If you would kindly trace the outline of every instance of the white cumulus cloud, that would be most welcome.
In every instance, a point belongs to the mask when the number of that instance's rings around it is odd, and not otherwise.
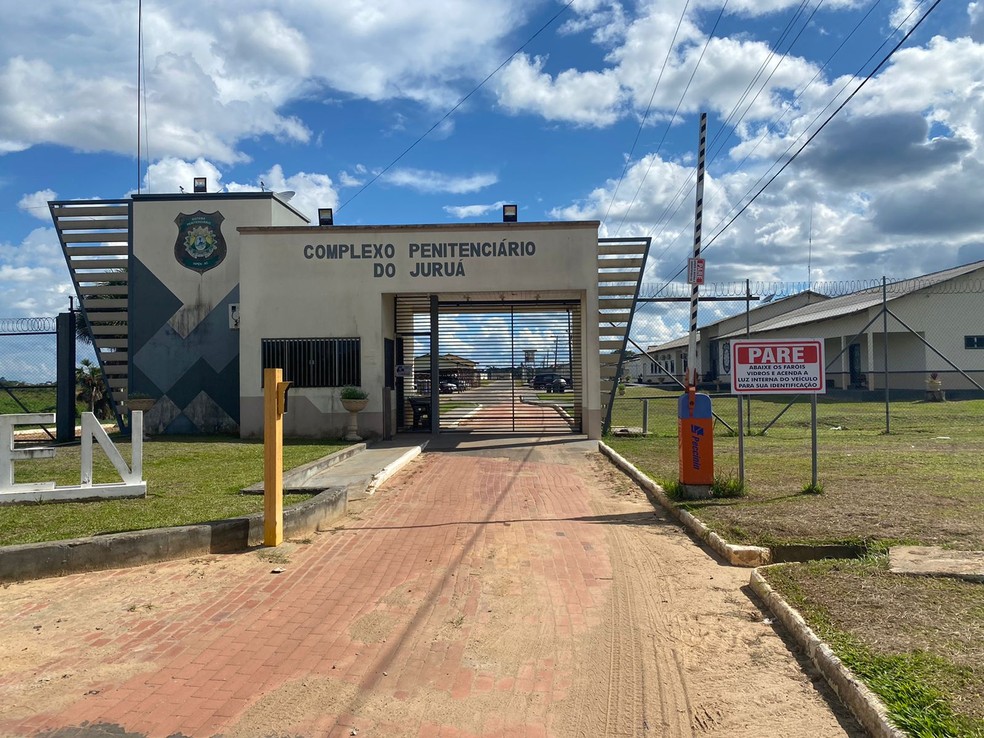
[[[443,206],[444,211],[456,218],[463,219],[480,217],[488,214],[494,211],[500,211],[505,201],[500,201],[490,204],[476,204],[460,206]]]
[[[317,209],[329,207],[337,209],[338,203],[337,190],[332,180],[327,174],[300,172],[290,175],[285,175],[281,166],[277,163],[259,177],[265,189],[276,192],[293,192],[293,196],[288,196],[290,205],[302,213],[312,222],[317,223]],[[226,189],[231,192],[240,191],[256,191],[261,187],[258,181],[254,184],[229,183]]]
[[[434,171],[410,168],[393,169],[382,177],[383,181],[393,185],[410,188],[420,192],[429,193],[441,193],[464,194],[478,191],[496,183],[499,179],[495,174],[487,173],[460,176],[456,176]]]
[[[502,71],[495,82],[499,103],[512,113],[532,112],[548,120],[561,121],[590,126],[606,126],[618,119],[621,91],[617,76],[611,71],[598,72],[567,69],[554,76],[543,71],[546,61],[543,57],[531,58],[522,53],[512,60]]]
[[[49,188],[32,193],[25,194],[18,202],[16,207],[34,217],[44,221],[50,221],[50,211],[47,204],[49,200],[55,200],[57,197],[57,193]]]

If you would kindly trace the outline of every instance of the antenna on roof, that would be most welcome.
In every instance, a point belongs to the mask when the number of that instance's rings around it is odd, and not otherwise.
[[[141,157],[140,153],[141,141],[140,129],[141,123],[141,110],[140,99],[142,83],[142,14],[142,0],[138,0],[137,71],[137,88],[136,92],[137,102],[137,155],[136,159],[137,169],[137,194],[141,194]]]
[[[295,191],[288,190],[275,193],[278,198],[285,202],[289,202],[295,195]]]

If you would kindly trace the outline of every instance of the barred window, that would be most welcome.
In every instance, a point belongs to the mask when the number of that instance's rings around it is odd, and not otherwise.
[[[984,335],[969,335],[965,337],[965,349],[984,349]]]
[[[293,339],[261,339],[262,368],[283,368],[283,380],[292,382],[294,387],[324,387],[361,386],[361,346],[359,338],[297,338]]]

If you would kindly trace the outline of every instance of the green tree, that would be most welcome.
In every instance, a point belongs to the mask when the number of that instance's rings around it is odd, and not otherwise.
[[[88,358],[82,359],[76,370],[77,400],[86,404],[90,412],[94,413],[97,418],[104,419],[111,417],[112,413],[112,408],[109,396],[107,395],[101,369]]]

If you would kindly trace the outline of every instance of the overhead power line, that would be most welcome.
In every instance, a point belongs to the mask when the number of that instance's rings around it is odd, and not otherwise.
[[[715,149],[715,144],[722,138],[723,132],[738,112],[750,93],[777,55],[776,51],[771,51],[759,67],[752,79],[746,86],[724,121],[710,141],[709,147],[712,151],[709,164],[713,163],[722,151],[724,141]],[[694,175],[692,171],[680,186],[650,230],[648,235],[652,236],[656,230],[662,226],[661,232],[666,228],[686,201],[687,196],[693,192],[694,184]],[[770,48],[778,48],[789,35],[803,13],[807,0],[803,0],[787,22]],[[788,54],[808,23],[809,19],[788,45],[786,50],[756,94],[753,102],[765,87],[783,60]],[[751,103],[731,126],[737,127],[751,108]],[[664,247],[657,258],[661,257],[679,238],[679,236]],[[824,1],[820,0],[811,13],[810,19]],[[716,29],[725,9],[723,6],[714,27]],[[689,81],[684,96],[691,85]],[[713,28],[707,41],[713,34]],[[653,162],[649,166],[650,170]]]
[[[785,106],[781,114],[771,122],[771,126],[777,126],[786,116],[789,111],[795,109],[802,97],[813,85],[834,58],[867,20],[882,0],[875,0],[868,8],[864,15],[845,36],[837,47],[818,69],[809,82],[800,90],[789,104]],[[740,170],[769,135],[769,128],[767,128],[738,164],[734,171]],[[887,38],[868,58],[861,67],[862,70],[886,43]],[[810,126],[820,118],[823,112],[823,110],[812,120]],[[848,87],[849,82],[845,82],[838,94]],[[754,189],[754,184],[745,194]],[[826,110],[833,101],[822,109]],[[761,177],[755,184],[761,181]],[[857,78],[855,74],[852,79]]]
[[[913,26],[866,76],[823,122],[763,185],[715,235],[707,243],[708,247],[724,233],[735,221],[765,190],[802,152],[831,121],[882,68],[905,43],[939,4],[943,0],[935,0],[932,4]]]
[[[699,56],[686,85],[678,101],[670,120],[665,129],[658,145],[650,160],[645,173],[639,183],[634,194],[621,219],[615,231],[615,236],[619,233],[639,195],[643,186],[651,171],[655,158],[661,150],[664,142],[676,119],[685,97],[702,62],[708,46],[723,16],[729,1],[725,0],[720,10],[713,26],[708,34]]]
[[[761,187],[707,242],[704,246],[705,252],[763,193],[768,187],[791,164],[833,119],[888,62],[892,57],[908,40],[943,0],[935,0],[932,4],[915,23],[877,64],[859,83],[822,123]],[[685,262],[667,282],[669,284],[687,269]]]
[[[619,188],[626,174],[640,137],[648,118],[653,102],[674,47],[680,29],[689,7],[689,0],[686,1],[669,44],[658,76],[644,114],[627,157],[620,176],[614,190],[603,220],[607,222],[607,220],[617,196]]]
[[[436,129],[517,55],[522,51],[545,30],[573,4],[574,0],[570,0],[539,28],[518,48],[469,92],[464,96],[449,110],[425,132],[421,135],[385,167],[373,176],[357,191],[335,210],[336,214],[360,195],[402,159]]]

